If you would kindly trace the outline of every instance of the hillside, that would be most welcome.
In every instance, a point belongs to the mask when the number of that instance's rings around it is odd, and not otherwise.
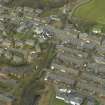
[[[11,1],[7,4],[5,5],[12,6],[27,6],[35,8],[40,8],[44,9],[53,8],[59,7],[64,5],[68,0],[9,0]]]
[[[104,24],[105,24],[105,11],[104,13],[105,7],[105,0],[91,0],[87,3],[83,4],[76,8],[73,14],[73,16],[74,16],[85,19],[85,20],[89,20],[90,21],[99,23]]]

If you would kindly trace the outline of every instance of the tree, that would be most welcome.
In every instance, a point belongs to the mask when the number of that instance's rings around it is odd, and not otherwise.
[[[34,61],[32,65],[33,67],[34,72],[29,76],[24,78],[21,82],[19,86],[19,87],[16,88],[14,92],[14,93],[17,98],[18,99],[14,101],[13,104],[14,105],[34,105],[38,100],[43,92],[45,88],[44,77],[44,72],[45,74],[44,68],[47,68],[51,62],[53,58],[55,55],[55,45],[50,41],[51,42],[47,42],[47,46],[43,50],[40,57],[39,58],[38,60],[37,58],[37,64],[38,68],[35,70],[36,63]]]

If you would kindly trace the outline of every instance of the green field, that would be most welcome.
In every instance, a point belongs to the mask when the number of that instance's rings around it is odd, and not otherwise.
[[[90,0],[89,2],[83,3],[76,8],[73,13],[72,16],[75,16],[80,18],[83,19],[90,21],[95,22],[102,24],[105,24],[105,0]]]
[[[53,105],[69,105],[64,102],[64,101],[56,99],[55,98]]]

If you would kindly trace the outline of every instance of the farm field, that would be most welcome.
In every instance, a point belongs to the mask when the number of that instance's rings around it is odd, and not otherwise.
[[[96,22],[100,24],[105,24],[105,0],[90,0],[89,2],[83,3],[78,6],[74,11],[72,15],[73,16],[78,17],[82,19],[85,19],[89,21]]]

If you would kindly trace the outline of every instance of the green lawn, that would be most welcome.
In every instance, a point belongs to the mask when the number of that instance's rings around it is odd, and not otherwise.
[[[57,99],[55,99],[53,105],[67,105],[64,101]]]
[[[72,15],[73,16],[80,17],[78,18],[86,19],[90,21],[95,22],[102,24],[105,24],[105,0],[90,0],[89,2],[81,4],[80,6],[75,9]]]

